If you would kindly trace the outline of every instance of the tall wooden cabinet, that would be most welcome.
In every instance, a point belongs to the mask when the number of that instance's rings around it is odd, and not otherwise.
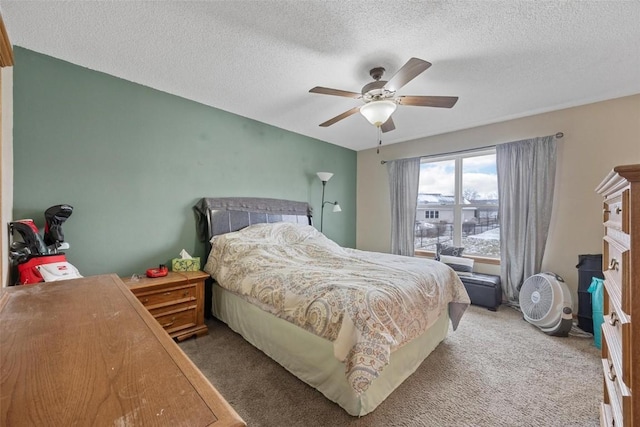
[[[604,197],[603,213],[604,231],[603,254],[603,269],[605,280],[604,305],[604,322],[602,326],[602,360],[604,383],[604,402],[601,407],[601,426],[640,426],[640,165],[616,166],[605,178],[596,191]]]

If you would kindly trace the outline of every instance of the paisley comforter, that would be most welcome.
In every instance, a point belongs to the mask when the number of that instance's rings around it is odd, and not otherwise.
[[[204,268],[221,286],[267,311],[333,343],[335,356],[345,363],[347,380],[357,394],[364,392],[388,363],[392,352],[426,331],[444,311],[448,309],[454,330],[470,301],[465,289],[455,272],[444,264],[430,260],[355,250],[341,247],[310,226],[282,222],[273,224],[256,224],[239,231],[216,236],[211,240],[212,248]]]

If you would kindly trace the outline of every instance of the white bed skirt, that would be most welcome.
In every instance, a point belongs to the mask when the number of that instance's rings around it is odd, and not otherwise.
[[[446,309],[440,317],[424,334],[392,353],[389,363],[366,391],[357,396],[346,380],[344,364],[335,358],[332,343],[271,314],[245,301],[214,283],[213,292],[212,314],[251,343],[300,379],[318,390],[352,416],[362,416],[372,411],[390,395],[392,391],[414,372],[423,361],[447,335],[449,328],[449,317]]]

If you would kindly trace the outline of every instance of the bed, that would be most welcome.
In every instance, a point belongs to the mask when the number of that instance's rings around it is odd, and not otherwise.
[[[207,245],[208,257],[204,268],[214,279],[211,291],[211,310],[213,315],[300,379],[315,388],[351,415],[362,416],[372,411],[417,368],[447,335],[450,322],[454,330],[469,303],[469,298],[456,273],[448,267],[436,261],[342,248],[312,227],[311,209],[307,203],[265,198],[204,198],[194,207],[200,236]]]

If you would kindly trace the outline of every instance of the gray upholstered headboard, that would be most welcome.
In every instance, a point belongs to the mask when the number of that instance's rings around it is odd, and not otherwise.
[[[239,230],[250,225],[260,223],[291,222],[312,225],[312,210],[309,203],[277,199],[229,197],[225,198],[202,198],[194,207],[196,214],[199,240],[208,243],[213,236]]]

